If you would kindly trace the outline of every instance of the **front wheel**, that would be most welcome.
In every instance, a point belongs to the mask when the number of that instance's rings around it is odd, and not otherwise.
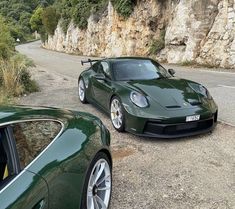
[[[86,93],[85,84],[83,78],[80,78],[78,84],[78,92],[80,101],[84,104],[87,103],[86,97]]]
[[[82,202],[82,208],[91,209],[106,209],[109,207],[110,199],[111,199],[112,183],[111,163],[109,159],[105,153],[100,152],[96,156],[92,162],[88,171],[88,172],[85,183]]]
[[[124,112],[123,107],[119,98],[115,96],[116,97],[113,97],[111,102],[110,109],[110,115],[112,123],[114,127],[117,131],[122,132],[125,130],[125,123]]]

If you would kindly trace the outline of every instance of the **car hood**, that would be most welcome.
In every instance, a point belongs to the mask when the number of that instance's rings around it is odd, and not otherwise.
[[[162,106],[170,109],[171,108],[191,108],[198,105],[202,104],[202,99],[203,95],[200,94],[195,91],[192,87],[194,85],[200,85],[196,83],[188,80],[175,78],[164,78],[166,79],[144,80],[132,81],[128,81],[127,84],[130,88],[138,90]]]

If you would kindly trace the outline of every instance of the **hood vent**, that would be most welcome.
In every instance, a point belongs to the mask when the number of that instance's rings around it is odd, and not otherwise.
[[[167,106],[165,107],[171,109],[176,108],[181,108],[181,106],[177,105],[173,105],[171,106]]]

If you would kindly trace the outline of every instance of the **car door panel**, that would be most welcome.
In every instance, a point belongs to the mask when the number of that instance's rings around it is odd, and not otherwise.
[[[49,209],[48,204],[49,204],[48,199],[48,188],[46,183],[41,177],[30,172],[31,171],[24,170],[3,188],[2,187],[0,192],[1,200],[1,209]]]
[[[99,80],[93,76],[91,77],[93,92],[93,96],[100,107],[101,106],[104,110],[108,110],[109,108],[109,101],[110,95],[112,91],[112,81],[110,77],[108,77],[106,73],[109,67],[108,63],[106,62],[99,62],[101,63],[97,63],[97,68],[96,72],[103,75],[106,79],[104,80]],[[105,68],[106,66],[106,70]]]

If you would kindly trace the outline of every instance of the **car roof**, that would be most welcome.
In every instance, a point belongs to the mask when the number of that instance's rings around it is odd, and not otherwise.
[[[0,126],[3,124],[13,122],[11,121],[16,121],[38,119],[48,119],[64,121],[66,119],[73,117],[74,115],[72,111],[64,110],[55,108],[43,107],[22,106],[1,106],[0,109]]]

